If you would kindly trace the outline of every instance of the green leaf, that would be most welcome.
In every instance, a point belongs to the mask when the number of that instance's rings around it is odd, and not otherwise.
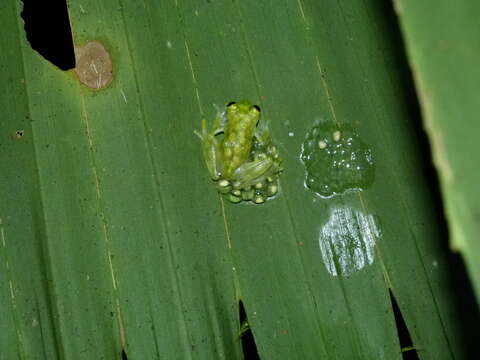
[[[452,242],[452,247],[461,252],[468,266],[478,298],[480,291],[480,249],[477,239],[480,232],[480,203],[478,193],[478,185],[480,181],[480,173],[477,169],[475,157],[475,149],[480,132],[477,116],[479,106],[477,92],[480,76],[478,66],[480,46],[477,40],[480,33],[477,24],[477,14],[480,9],[480,4],[475,1],[464,1],[454,5],[448,1],[429,1],[419,2],[403,0],[396,2],[405,36],[410,61],[414,74],[423,113],[424,125],[430,139],[435,164],[439,173]]]
[[[113,62],[113,80],[106,88],[92,89],[80,83],[75,71],[62,72],[31,49],[24,35],[19,3],[9,0],[0,4],[0,15],[7,30],[1,40],[0,79],[7,89],[0,99],[0,157],[1,313],[0,346],[7,359],[118,359],[123,350],[129,359],[243,359],[239,302],[243,303],[261,359],[402,359],[402,349],[415,347],[421,359],[468,359],[471,338],[465,329],[478,320],[478,313],[444,244],[443,224],[424,171],[410,84],[405,80],[406,68],[390,9],[376,1],[346,3],[309,1],[209,1],[129,2],[116,0],[68,2],[75,47],[94,41],[102,43]],[[246,98],[258,104],[285,161],[279,196],[259,206],[224,202],[215,189],[203,161],[200,143],[192,131],[200,128],[202,118],[214,118],[215,106]],[[373,152],[376,178],[371,187],[324,200],[304,186],[305,168],[299,157],[305,136],[320,118],[340,126],[348,124]],[[396,298],[414,344],[401,344],[397,332],[390,293]],[[94,56],[86,68],[104,63]]]

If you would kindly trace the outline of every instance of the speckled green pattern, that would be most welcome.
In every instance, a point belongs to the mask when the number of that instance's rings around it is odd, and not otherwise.
[[[259,111],[251,105],[250,101],[243,101],[229,105],[226,110],[226,121],[224,138],[221,142],[221,147],[222,153],[224,177],[228,179],[232,178],[236,169],[243,164],[249,159],[256,128],[260,115]]]
[[[268,127],[263,124],[259,125],[260,109],[247,100],[243,100],[239,102],[229,102],[225,112],[217,115],[209,132],[205,120],[203,120],[201,132],[193,131],[202,140],[202,150],[209,173],[220,193],[224,194],[231,203],[239,203],[243,201],[261,204],[276,195],[279,187],[278,179],[282,169],[278,148],[272,141]]]

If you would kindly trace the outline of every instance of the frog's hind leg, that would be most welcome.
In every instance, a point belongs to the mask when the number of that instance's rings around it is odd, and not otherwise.
[[[245,163],[235,170],[234,174],[232,179],[233,187],[237,189],[247,189],[256,184],[265,181],[267,178],[276,176],[279,171],[279,163],[268,157],[264,157],[250,162]]]
[[[219,149],[219,144],[215,136],[219,133],[223,132],[223,127],[214,128],[213,132],[208,132],[207,129],[206,121],[207,120],[203,119],[201,132],[194,130],[194,133],[201,139],[202,143],[202,147],[204,159],[211,177],[214,180],[218,180],[220,177],[222,172],[221,163],[221,155]],[[219,125],[221,124],[214,123],[214,125]]]

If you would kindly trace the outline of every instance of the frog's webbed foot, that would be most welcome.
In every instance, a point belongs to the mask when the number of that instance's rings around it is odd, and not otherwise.
[[[208,136],[212,136],[214,137],[224,132],[224,127],[226,122],[226,118],[225,111],[220,113],[220,109],[214,104],[217,110],[217,113],[213,123],[212,129],[209,133],[207,129],[207,124],[205,119],[202,119],[202,125],[201,132],[194,130],[194,132],[203,142]]]

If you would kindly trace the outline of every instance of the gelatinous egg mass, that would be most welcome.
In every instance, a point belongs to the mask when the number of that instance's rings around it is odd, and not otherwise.
[[[370,148],[362,141],[349,125],[339,125],[331,123],[321,123],[315,125],[307,134],[306,139],[302,146],[301,159],[306,169],[305,185],[320,196],[329,197],[350,190],[359,190],[367,188],[373,183],[375,168]]]

